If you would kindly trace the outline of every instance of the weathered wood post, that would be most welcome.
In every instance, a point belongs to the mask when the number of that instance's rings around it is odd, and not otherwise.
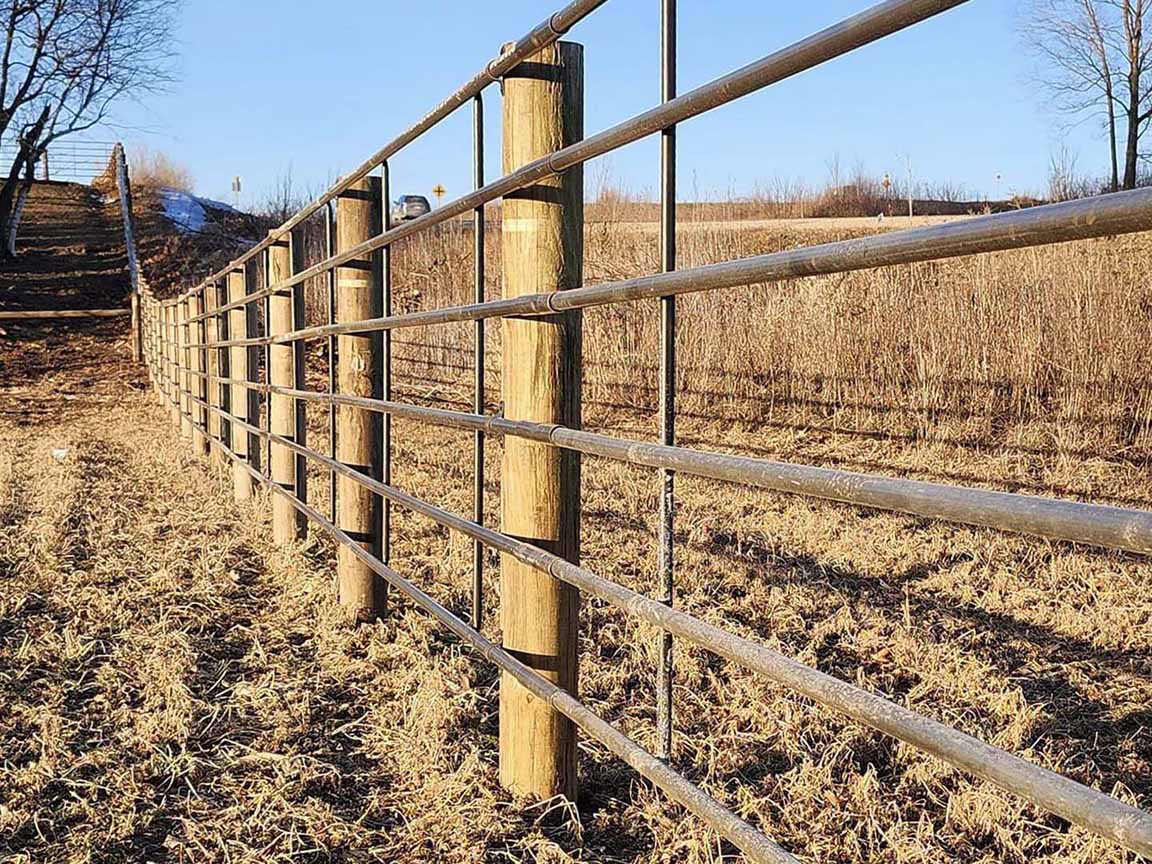
[[[303,537],[305,524],[302,515],[285,496],[274,494],[272,498],[274,541],[280,544],[291,544]],[[269,352],[268,382],[274,387],[294,389],[296,384],[295,345],[273,344]],[[269,393],[270,430],[272,434],[296,443],[296,399],[275,393]],[[297,461],[295,452],[282,445],[273,443],[270,448],[270,467],[272,482],[291,494],[296,495],[296,475]],[[294,323],[293,290],[276,291],[269,299],[268,335],[275,337],[291,331]],[[292,247],[288,239],[278,239],[269,247],[266,269],[268,286],[274,285],[292,276]]]
[[[246,379],[250,384],[257,385],[261,383],[261,370],[267,361],[263,355],[268,346],[250,345],[245,348],[247,353]],[[262,424],[261,405],[262,393],[254,386],[247,388],[244,414],[247,423],[256,428],[268,428]],[[261,337],[259,300],[249,300],[243,308],[245,321],[244,332],[246,340]],[[262,453],[263,438],[255,432],[246,430],[248,462],[252,469],[263,474]],[[255,294],[259,290],[258,279],[263,261],[257,259],[250,259],[244,270],[246,296]],[[250,472],[245,472],[254,494],[260,485]]]
[[[505,297],[575,288],[581,284],[583,248],[583,171],[578,167],[506,196],[502,206],[503,289]],[[581,427],[581,313],[571,312],[552,316],[502,320],[502,386],[507,418]],[[504,78],[503,123],[503,168],[506,173],[583,138],[583,46],[557,42],[518,66]],[[579,556],[580,467],[579,454],[509,436],[504,440],[501,497],[503,531],[575,562]],[[575,589],[508,556],[501,556],[501,614],[504,646],[524,663],[573,694],[577,692],[577,650],[579,594]],[[500,686],[500,779],[513,792],[546,798],[560,793],[574,800],[577,786],[576,729],[570,721],[504,673]]]
[[[189,417],[194,454],[198,456],[209,454],[209,441],[207,435],[208,411],[201,405],[197,405],[192,402],[191,394],[195,392],[202,401],[207,400],[206,381],[204,377],[206,352],[202,349],[189,347],[187,365],[189,372],[187,379]],[[185,345],[201,344],[205,342],[207,329],[203,319],[193,323],[190,319],[200,315],[202,308],[202,299],[196,292],[187,297]]]
[[[337,391],[342,394],[380,398],[382,390],[382,353],[379,333],[340,335],[337,341]],[[350,260],[336,270],[336,321],[363,320],[381,315],[381,270],[377,253]],[[346,406],[337,409],[336,460],[373,477],[380,477],[380,414]],[[379,233],[383,225],[379,177],[365,177],[340,195],[337,204],[336,251],[348,249]],[[340,601],[358,621],[372,621],[385,611],[387,584],[343,545],[338,550],[338,576]],[[337,525],[373,554],[380,555],[380,501],[374,494],[349,478],[340,476],[337,483]]]
[[[229,423],[229,445],[238,460],[231,462],[234,498],[237,501],[249,500],[253,494],[253,480],[243,464],[249,459],[248,432],[236,423]],[[228,349],[228,377],[236,383],[248,380],[248,349],[244,346],[233,346]],[[247,422],[248,390],[241,382],[230,385],[229,413],[234,417]],[[244,270],[234,270],[227,274],[227,304],[243,302],[246,292],[246,275]],[[246,338],[247,308],[242,305],[228,311],[228,339],[235,340]]]
[[[180,301],[179,312],[180,323],[178,339],[180,344],[176,351],[176,362],[180,367],[180,433],[185,438],[192,441],[192,406],[190,398],[192,389],[189,383],[188,362],[190,336],[188,320],[189,312],[189,298],[185,297]]]
[[[153,383],[158,404],[162,407],[166,407],[165,398],[165,365],[163,352],[164,340],[162,315],[164,311],[162,304],[153,296],[149,293],[148,300],[150,329],[149,334],[151,358],[151,368]]]
[[[230,355],[229,349],[213,347],[207,351],[206,365],[208,388],[207,402],[214,408],[226,412],[230,410],[230,388],[218,380],[227,375]],[[205,312],[214,313],[205,318],[206,340],[211,344],[228,338],[228,315],[217,311],[222,302],[227,302],[227,280],[223,283],[213,282],[205,287]],[[209,421],[210,444],[214,463],[227,468],[230,461],[218,444],[229,444],[231,432],[229,421],[219,412],[211,411]]]
[[[178,366],[176,361],[177,353],[177,310],[178,304],[173,303],[166,305],[165,314],[166,359],[168,372],[167,387],[169,399],[168,408],[171,420],[178,431],[180,425],[179,402],[179,390],[176,378]]]
[[[153,302],[155,313],[155,342],[158,382],[158,397],[161,407],[167,411],[171,408],[168,393],[169,377],[167,351],[167,315],[168,307],[161,301],[154,298]]]

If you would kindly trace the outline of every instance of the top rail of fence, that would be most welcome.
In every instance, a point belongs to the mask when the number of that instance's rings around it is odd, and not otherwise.
[[[573,26],[604,4],[608,0],[573,0],[518,40],[506,45],[498,56],[485,65],[483,69],[426,115],[362,162],[359,166],[343,176],[326,191],[296,213],[250,249],[188,291],[186,295],[240,267],[279,240],[402,149],[467,103],[526,58],[558,40]]]
[[[964,3],[970,0],[887,0],[811,36],[550,155],[534,161],[423,216],[404,223],[329,258],[264,291],[268,294],[283,290],[399,240],[472,211],[550,175],[564,171],[876,41]],[[586,0],[571,5],[538,27],[495,60],[459,91],[282,225],[261,242],[187,292],[191,294],[240,267],[428,129],[439,122],[521,60],[561,37],[565,30],[607,1]]]

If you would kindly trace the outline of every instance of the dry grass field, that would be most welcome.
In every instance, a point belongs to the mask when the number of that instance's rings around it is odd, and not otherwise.
[[[21,862],[597,862],[721,864],[739,856],[595,744],[584,743],[580,807],[512,801],[496,782],[495,672],[402,601],[381,624],[352,630],[334,602],[330,546],[318,537],[289,552],[271,546],[264,498],[238,509],[223,474],[194,459],[125,361],[126,341],[95,333],[70,370],[9,363],[0,397],[39,408],[0,413],[0,861]],[[1031,493],[1151,507],[1148,330],[1152,306],[1148,236],[749,288],[681,300],[681,442],[690,446]],[[1139,558],[679,478],[678,601],[689,611],[1145,808],[1152,807],[1152,568]],[[1137,858],[989,786],[696,650],[678,650],[676,766],[807,862],[1021,862],[1131,864]],[[656,305],[587,312],[585,426],[640,438],[654,435]],[[653,472],[588,458],[584,468],[582,548],[586,565],[640,591],[655,592],[657,479]],[[582,608],[581,697],[643,744],[654,747],[656,632],[592,601]],[[396,485],[460,513],[470,512],[469,437],[396,421]],[[398,333],[399,398],[443,406],[469,402],[470,327]],[[463,302],[470,293],[470,236],[446,231],[398,249],[394,266],[400,311]],[[471,544],[422,519],[397,512],[394,566],[453,609],[467,609]],[[683,234],[682,266],[827,239],[774,226],[751,231],[704,225]],[[591,282],[656,270],[655,240],[609,222],[588,228],[586,270]],[[497,524],[500,441],[489,442],[488,520]],[[497,560],[488,558],[487,633],[497,635]],[[313,443],[324,447],[325,414],[310,413]],[[492,370],[498,368],[499,325],[490,325]],[[490,274],[499,274],[497,243],[490,242]],[[15,347],[32,358],[43,346],[26,341]],[[321,381],[325,363],[317,350],[311,372]]]

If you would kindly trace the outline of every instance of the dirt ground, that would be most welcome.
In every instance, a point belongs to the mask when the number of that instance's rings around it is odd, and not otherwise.
[[[581,744],[582,794],[577,806],[512,801],[496,782],[496,674],[425,616],[396,600],[386,621],[354,630],[334,603],[330,546],[315,536],[291,551],[270,543],[266,497],[237,507],[223,474],[191,456],[128,355],[125,323],[113,321],[67,331],[11,330],[0,344],[0,837],[0,862],[36,862],[722,862],[739,856],[594,743]],[[678,602],[693,613],[1143,807],[1152,807],[1152,572],[1143,559],[680,478]],[[1132,862],[1138,859],[998,790],[696,650],[678,649],[676,766],[715,796],[809,862]],[[683,444],[922,478],[1151,507],[1148,473],[1119,458],[872,436],[784,423],[748,425],[698,416],[682,422]],[[649,471],[589,458],[585,463],[583,547],[586,565],[643,592],[655,591],[657,478]],[[655,632],[594,601],[582,608],[581,698],[646,746],[654,745]],[[470,462],[466,436],[396,422],[396,485],[458,512],[469,512]],[[394,565],[452,609],[467,609],[471,544],[421,519],[397,513]],[[638,437],[651,435],[651,416],[593,404],[586,425]],[[488,523],[497,521],[499,440],[489,442]],[[497,636],[497,560],[488,558],[487,634]],[[320,446],[326,418],[315,411],[310,424]],[[422,399],[415,381],[400,396]]]

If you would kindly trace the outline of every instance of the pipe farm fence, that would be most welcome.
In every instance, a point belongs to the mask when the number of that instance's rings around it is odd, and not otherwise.
[[[676,295],[1151,230],[1152,190],[1137,190],[676,270],[676,125],[958,6],[967,0],[888,0],[696,89],[676,94],[676,0],[662,0],[662,103],[599,133],[583,134],[583,49],[560,38],[607,0],[575,0],[505,49],[464,86],[234,261],[178,297],[161,300],[143,286],[139,297],[143,356],[158,398],[195,452],[231,465],[236,497],[249,497],[259,483],[271,489],[275,539],[294,543],[312,526],[335,540],[340,600],[359,621],[384,615],[389,591],[419,606],[500,669],[500,779],[513,792],[542,796],[576,793],[576,729],[596,740],[757,862],[794,862],[794,856],[671,768],[673,640],[702,648],[1006,790],[1141,855],[1152,856],[1152,815],[674,607],[674,477],[682,473],[786,493],[1147,555],[1152,553],[1152,513],[686,449],[675,444]],[[580,430],[581,309],[658,297],[661,332],[660,440],[639,442]],[[661,273],[622,281],[582,283],[583,163],[652,134],[661,140]],[[649,753],[580,702],[576,678],[578,603],[583,594],[620,608],[661,631],[657,753]],[[579,565],[580,459],[586,455],[654,468],[660,488],[661,595],[649,598]],[[465,105],[474,111],[475,190],[415,219],[392,225],[389,210],[389,159]],[[470,215],[475,245],[475,299],[466,305],[393,315],[390,248],[402,239]],[[399,329],[473,321],[475,340],[473,412],[400,403],[392,397],[392,334]],[[407,494],[392,483],[392,418],[472,432],[475,508],[463,516]],[[390,565],[392,508],[405,508],[473,541],[473,607],[463,616],[441,605]],[[501,200],[503,297],[487,300],[484,290],[484,205]],[[498,82],[502,87],[504,173],[484,179],[484,91]],[[503,437],[500,528],[484,524],[482,484],[486,438]],[[500,552],[501,642],[482,635],[483,550]],[[501,413],[485,414],[485,327],[490,320],[502,326]],[[306,387],[309,342],[327,345],[327,389]],[[306,408],[327,408],[330,446],[324,452],[308,444]],[[329,303],[323,323],[305,320],[305,284],[325,284]],[[307,262],[302,231],[319,219],[325,227],[322,260]],[[308,486],[308,465],[330,478],[327,508]]]

